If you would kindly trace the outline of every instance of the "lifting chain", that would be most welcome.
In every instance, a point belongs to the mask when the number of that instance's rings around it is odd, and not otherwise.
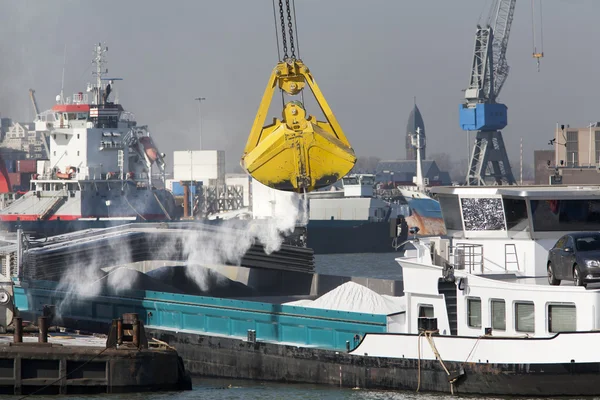
[[[283,55],[283,60],[287,59],[288,58],[287,49],[286,32],[285,27],[284,12],[282,0],[279,0],[279,6],[280,20],[282,32]],[[288,13],[289,11],[289,5],[288,7]]]
[[[292,13],[290,5],[290,0],[285,0],[285,4],[287,16],[287,26],[288,32],[286,35],[286,18],[284,14],[284,10],[283,1],[279,0],[279,12],[282,36],[283,58],[282,62],[289,59],[294,60],[296,59],[294,39],[294,32],[292,18]],[[288,55],[287,38],[288,33],[289,34],[290,50],[292,54]]]
[[[286,0],[287,16],[288,25],[289,33],[290,45],[291,57],[294,61],[296,59],[294,41],[293,33],[293,29],[291,13],[290,4],[290,0]]]

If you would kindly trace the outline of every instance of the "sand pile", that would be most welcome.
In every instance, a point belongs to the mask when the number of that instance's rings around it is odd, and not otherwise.
[[[314,300],[302,300],[286,303],[286,305],[290,305],[331,310],[354,312],[373,314],[381,314],[386,315],[405,310],[405,302],[403,297],[397,297],[385,295],[380,295],[364,286],[353,282],[348,282]]]

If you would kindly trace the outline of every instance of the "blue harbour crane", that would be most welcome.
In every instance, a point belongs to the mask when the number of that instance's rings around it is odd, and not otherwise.
[[[477,25],[473,58],[469,84],[465,92],[465,102],[459,107],[459,116],[461,128],[466,131],[477,131],[476,139],[471,156],[465,184],[471,186],[500,185],[511,185],[516,184],[511,168],[501,131],[507,124],[507,106],[496,101],[508,76],[509,68],[506,58],[506,52],[515,9],[516,0],[494,0],[485,28]]]

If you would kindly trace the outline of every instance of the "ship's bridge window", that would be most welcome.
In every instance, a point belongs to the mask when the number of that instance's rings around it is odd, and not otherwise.
[[[515,330],[519,332],[531,333],[535,333],[535,307],[533,302],[515,302]]]
[[[354,177],[345,177],[347,178],[343,178],[343,184],[346,185],[354,185],[358,184],[358,178]]]
[[[419,306],[419,310],[418,317],[421,318],[433,318],[434,316],[434,309],[433,305],[427,304],[420,304]]]
[[[576,308],[575,304],[548,304],[548,331],[552,333],[563,332],[569,332],[576,331]]]
[[[77,118],[77,114],[75,113],[68,113],[68,119],[71,120],[76,120]]]
[[[523,199],[503,198],[504,214],[505,212],[506,222],[507,227],[509,230],[522,231],[527,230],[529,226],[526,201]]]
[[[442,214],[445,225],[448,230],[463,230],[462,220],[461,219],[460,206],[457,195],[439,195],[438,199],[439,201]]]
[[[481,298],[467,298],[467,310],[468,326],[475,328],[481,328],[482,324],[482,315]]]
[[[600,200],[593,199],[585,200],[550,200],[531,200],[530,203],[533,226],[534,231],[600,231]]]
[[[77,113],[77,119],[80,120],[87,120],[88,116],[88,114],[86,113]]]

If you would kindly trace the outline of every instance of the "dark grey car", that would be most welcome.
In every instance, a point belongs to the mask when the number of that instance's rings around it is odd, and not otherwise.
[[[587,283],[600,281],[600,232],[578,232],[565,235],[560,238],[549,252],[547,265],[548,281],[550,285],[559,285],[561,280],[569,279],[574,281],[575,286],[586,286]]]

